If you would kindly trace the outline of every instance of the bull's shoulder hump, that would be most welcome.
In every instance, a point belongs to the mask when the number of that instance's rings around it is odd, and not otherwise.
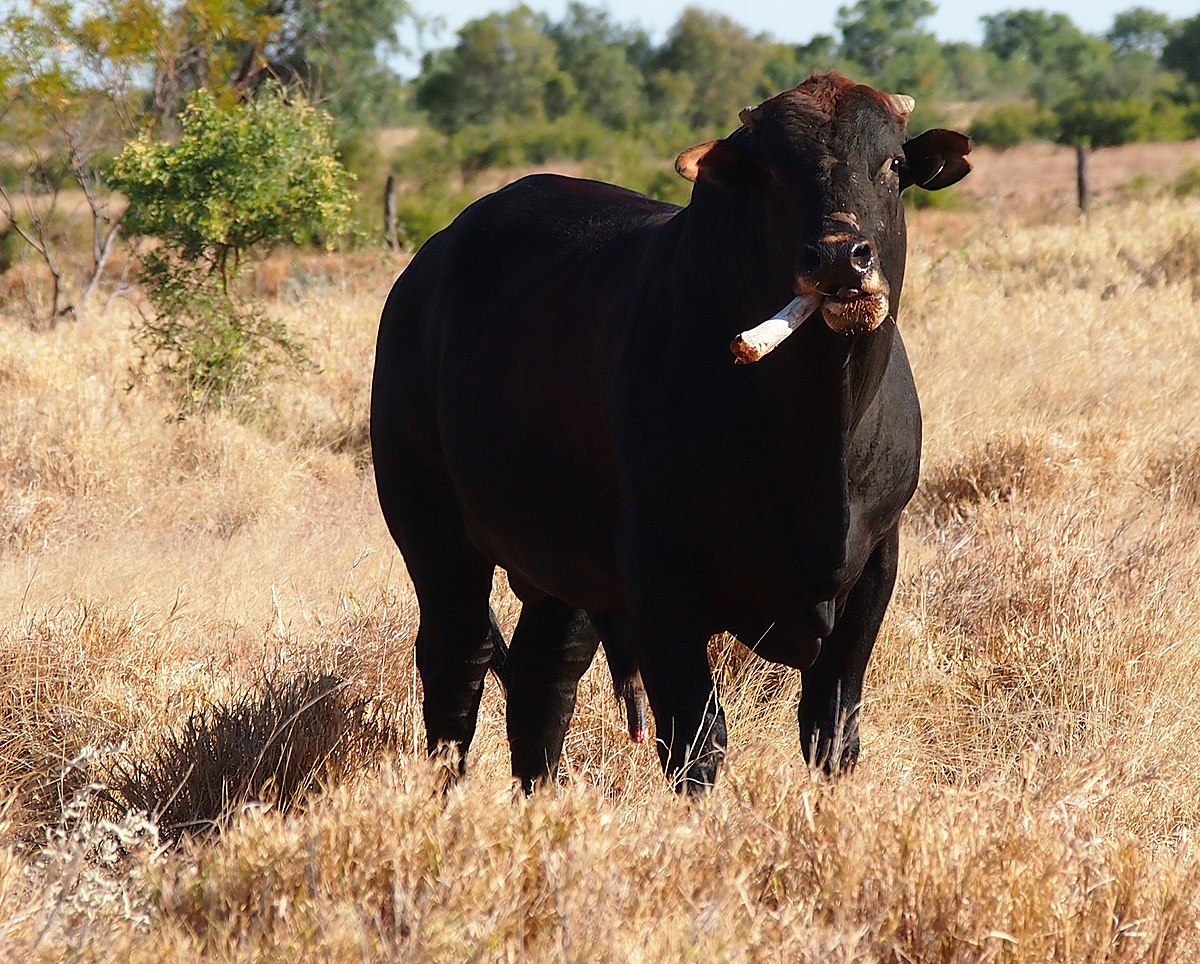
[[[678,206],[652,198],[632,190],[605,182],[550,173],[526,175],[497,192],[497,196],[520,195],[536,198],[547,204],[559,203],[572,206],[612,206],[651,216],[670,216],[678,212]]]
[[[678,207],[609,183],[552,174],[537,174],[524,177],[476,203],[468,213],[474,230],[485,230],[494,236],[512,235],[530,242],[539,237],[557,248],[594,247],[654,228],[671,220],[679,211]]]

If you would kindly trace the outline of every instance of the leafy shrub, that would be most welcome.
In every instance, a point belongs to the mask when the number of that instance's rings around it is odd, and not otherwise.
[[[608,130],[593,119],[574,113],[552,120],[523,120],[466,128],[451,137],[427,130],[395,154],[391,163],[401,183],[396,204],[398,226],[406,247],[415,248],[447,224],[483,191],[474,182],[478,174],[490,168],[508,169],[514,176],[524,169],[556,161],[578,161],[584,176],[617,183],[651,196],[681,204],[686,203],[692,186],[676,175],[672,166],[676,151],[694,142],[684,135],[674,145],[664,146],[664,137],[643,132],[636,134]]]
[[[1131,97],[1120,100],[1107,101],[1073,97],[1059,104],[1055,110],[1059,129],[1058,141],[1067,144],[1084,142],[1096,147],[1115,146],[1136,141],[1176,141],[1186,139],[1192,132],[1186,108],[1162,97],[1152,99]]]
[[[490,167],[516,167],[528,164],[542,164],[553,159],[582,159],[604,153],[608,139],[614,134],[597,121],[578,112],[550,120],[539,118],[520,118],[501,123],[476,124],[463,128],[450,139],[451,152],[461,170],[470,173]]]
[[[1047,116],[1035,105],[1019,103],[1009,103],[998,106],[989,113],[977,117],[972,123],[970,132],[973,139],[979,143],[1005,148],[1024,142],[1045,136],[1047,131]]]
[[[154,251],[145,259],[141,277],[155,311],[142,319],[136,337],[142,351],[142,373],[153,371],[164,381],[176,401],[179,418],[207,408],[226,408],[248,416],[259,406],[254,391],[273,368],[305,365],[309,358],[304,344],[292,338],[283,323],[267,315],[258,304],[238,302],[223,283],[220,275],[168,251]]]
[[[204,90],[194,95],[181,117],[182,135],[175,144],[143,137],[131,142],[112,164],[110,182],[130,200],[125,222],[132,234],[158,237],[163,243],[146,261],[143,279],[154,314],[138,329],[147,367],[159,371],[177,397],[181,417],[203,407],[253,403],[248,393],[274,365],[303,363],[303,347],[289,337],[284,326],[235,296],[234,282],[250,249],[283,243],[327,242],[344,229],[352,205],[347,173],[335,157],[330,118],[303,101],[290,99],[282,89],[225,110]]]

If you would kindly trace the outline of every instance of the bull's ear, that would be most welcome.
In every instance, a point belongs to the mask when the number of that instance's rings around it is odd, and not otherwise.
[[[705,142],[683,151],[676,159],[675,168],[680,175],[690,181],[705,183],[724,191],[740,190],[752,186],[757,176],[757,167],[745,146],[732,144],[728,139]]]
[[[944,129],[932,129],[904,143],[903,147],[906,159],[906,169],[901,176],[901,189],[914,184],[927,190],[937,190],[950,186],[963,178],[971,169],[971,163],[966,157],[972,146],[969,137],[956,131]]]

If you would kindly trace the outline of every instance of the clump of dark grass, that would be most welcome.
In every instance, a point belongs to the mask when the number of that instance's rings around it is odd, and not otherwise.
[[[1052,483],[1055,474],[1053,460],[1041,444],[1024,438],[991,438],[980,448],[947,465],[935,466],[927,470],[911,506],[937,527],[952,521],[961,521],[982,507],[990,507],[1011,501],[1032,484],[1045,487]]]
[[[365,700],[348,698],[345,682],[328,673],[285,679],[270,676],[229,703],[219,703],[192,713],[178,732],[168,735],[148,759],[116,764],[108,781],[108,800],[124,810],[149,813],[164,838],[171,839],[222,829],[246,803],[262,802],[284,812],[300,805],[314,791],[337,783],[377,761],[395,743],[387,714]]]
[[[1140,275],[1144,286],[1155,289],[1161,286],[1191,283],[1194,298],[1200,298],[1200,237],[1189,231],[1178,237],[1164,248],[1152,262],[1145,262],[1123,249],[1118,254],[1134,272]]]
[[[1200,507],[1200,443],[1194,440],[1190,443],[1180,443],[1168,451],[1156,455],[1149,460],[1146,471],[1145,481],[1151,491],[1163,497],[1166,501],[1191,507]]]

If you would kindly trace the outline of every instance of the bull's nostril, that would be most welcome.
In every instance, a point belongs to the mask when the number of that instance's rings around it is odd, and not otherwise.
[[[807,246],[802,251],[799,258],[798,269],[800,275],[809,277],[817,275],[820,271],[822,266],[822,258],[819,249],[815,246]]]
[[[850,255],[850,259],[852,266],[860,271],[865,271],[872,265],[874,256],[872,247],[869,242],[863,241],[857,243],[851,248]]]

